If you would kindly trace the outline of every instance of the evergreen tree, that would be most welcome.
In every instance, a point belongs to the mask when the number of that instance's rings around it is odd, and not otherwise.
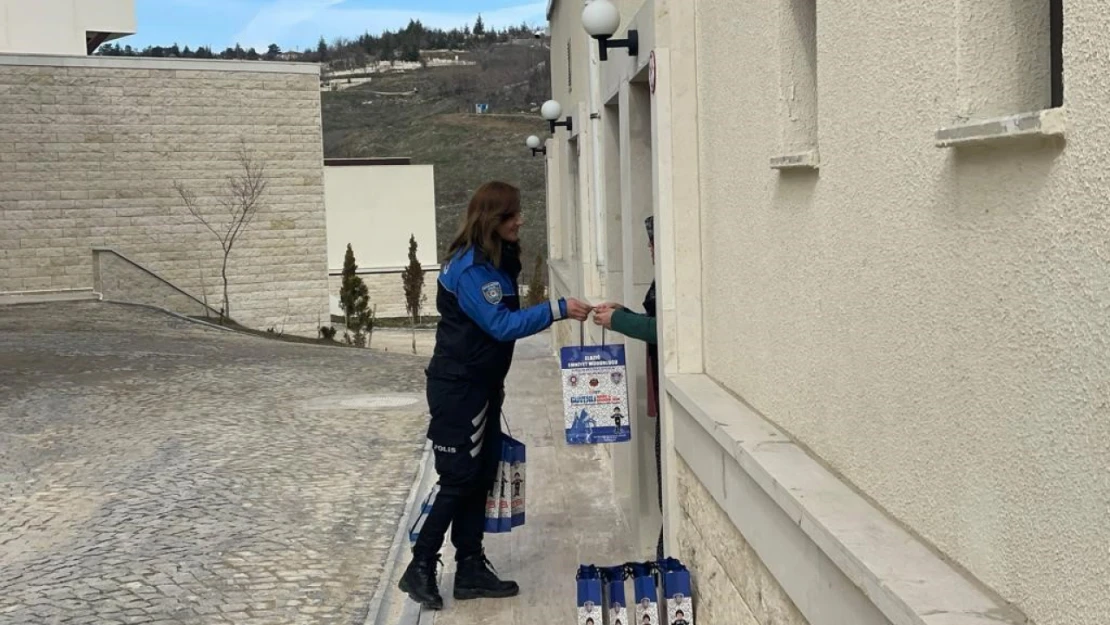
[[[346,332],[344,336],[348,344],[352,343],[358,346],[365,346],[367,342],[366,335],[367,331],[372,332],[373,324],[373,314],[370,310],[368,288],[362,278],[357,275],[357,266],[352,246],[348,244],[344,260],[341,288],[339,293],[341,307],[344,311]],[[350,331],[354,332],[353,338]]]
[[[416,355],[416,326],[420,319],[422,306],[424,302],[423,288],[424,284],[424,272],[417,256],[418,246],[414,235],[410,235],[409,250],[408,254],[409,263],[402,274],[407,311],[410,319],[412,331],[412,350]]]
[[[483,37],[486,33],[485,24],[480,14],[479,14],[473,28],[473,34],[478,37]]]

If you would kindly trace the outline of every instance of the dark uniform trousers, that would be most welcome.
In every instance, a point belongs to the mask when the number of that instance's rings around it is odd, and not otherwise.
[[[413,549],[416,558],[433,558],[439,554],[449,526],[457,560],[483,554],[486,497],[493,487],[501,454],[501,429],[500,420],[504,394],[501,381],[490,387],[469,381],[429,377],[427,387],[427,395],[431,416],[428,436],[432,442],[440,489]]]

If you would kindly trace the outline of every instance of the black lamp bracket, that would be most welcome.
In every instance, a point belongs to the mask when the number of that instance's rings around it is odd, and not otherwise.
[[[564,121],[560,122],[553,120],[549,121],[551,133],[554,134],[557,127],[565,127],[568,132],[573,132],[573,121],[571,116],[567,116]]]
[[[599,57],[601,61],[608,61],[608,50],[622,48],[627,48],[629,57],[637,57],[639,52],[639,45],[638,30],[629,30],[625,39],[613,39],[610,37],[597,37],[599,44]]]

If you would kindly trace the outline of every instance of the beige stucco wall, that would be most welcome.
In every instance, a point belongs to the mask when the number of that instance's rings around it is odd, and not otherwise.
[[[247,325],[263,329],[284,322],[287,333],[316,335],[318,320],[327,318],[327,264],[318,68],[285,64],[89,58],[0,56],[0,292],[91,287],[91,247],[109,245],[195,296],[219,308],[221,248],[215,237],[191,216],[172,187],[175,180],[192,189],[209,218],[218,221],[225,212],[217,203],[228,176],[237,174],[236,151],[242,141],[266,167],[268,182],[263,208],[233,251],[229,271],[232,317]]]
[[[134,0],[35,0],[31,2],[24,0],[0,0],[0,53],[12,53],[86,55],[86,31],[119,34],[131,34],[136,32]]]
[[[983,14],[976,29],[959,29],[961,3],[890,2],[853,8],[820,6],[817,48],[820,173],[775,173],[768,159],[782,153],[783,96],[780,87],[779,14],[776,3],[699,0],[697,29],[706,371],[801,441],[875,501],[1042,625],[1076,625],[1104,621],[1109,600],[1110,487],[1110,222],[1106,219],[1105,164],[1110,154],[1103,130],[1110,95],[1105,58],[1098,55],[1110,25],[1110,8],[1096,0],[1066,2],[1067,146],[1035,145],[955,152],[933,148],[933,131],[961,119],[1030,101],[1012,85],[1013,72],[976,72],[976,93],[1001,93],[1002,101],[969,103],[960,80],[976,57],[975,46],[1021,46],[1001,15],[1015,10],[1009,2]],[[994,49],[984,62],[1008,55]]]
[[[581,25],[582,2],[569,0],[556,0],[550,17],[552,97],[563,105],[564,114],[576,114],[577,103],[587,101],[589,85],[589,57],[587,45],[588,37]],[[570,64],[570,85],[568,88],[568,62],[567,47],[568,41],[571,45]],[[560,133],[565,131],[559,128]]]
[[[328,266],[332,272],[342,270],[347,244],[351,245],[359,267],[364,269],[400,268],[408,265],[409,236],[415,236],[418,246],[417,256],[422,265],[431,266],[437,263],[434,174],[432,165],[386,165],[345,166],[326,166],[324,175],[328,233]]]

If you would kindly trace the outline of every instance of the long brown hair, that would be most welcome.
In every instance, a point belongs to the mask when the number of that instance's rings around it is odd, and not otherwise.
[[[455,238],[448,249],[448,260],[458,252],[472,246],[483,253],[495,266],[500,268],[502,257],[502,240],[496,231],[503,222],[516,216],[521,211],[521,197],[519,188],[505,182],[493,181],[479,187],[470,201],[465,218]]]

